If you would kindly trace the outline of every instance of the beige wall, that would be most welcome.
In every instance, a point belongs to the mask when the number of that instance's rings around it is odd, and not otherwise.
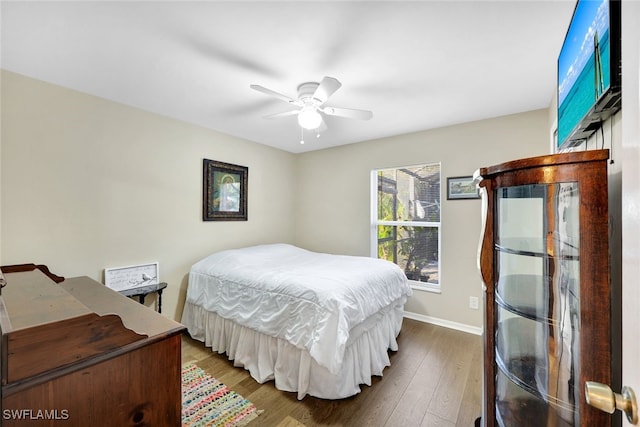
[[[297,159],[297,183],[295,240],[299,245],[313,250],[367,256],[370,252],[370,173],[372,169],[418,164],[428,162],[440,162],[443,183],[441,221],[441,295],[417,290],[406,306],[406,310],[431,320],[441,320],[479,328],[482,323],[481,311],[468,309],[470,296],[482,297],[480,276],[476,266],[477,248],[481,231],[481,204],[479,200],[447,201],[444,185],[446,177],[472,175],[476,169],[514,159],[546,154],[549,148],[549,127],[547,110],[536,111],[356,144],[302,154]]]
[[[163,297],[164,314],[179,320],[190,266],[207,254],[222,249],[271,242],[289,242],[316,251],[369,256],[369,178],[371,169],[438,161],[442,163],[442,177],[470,175],[478,168],[517,158],[547,153],[549,145],[548,112],[543,110],[295,155],[4,71],[2,75],[1,240],[1,264],[39,262],[68,277],[86,275],[101,281],[104,268],[159,261],[161,278],[170,284]],[[481,327],[481,311],[468,309],[469,296],[481,297],[480,277],[476,267],[476,253],[480,232],[480,200],[448,201],[443,190],[442,213],[442,294],[416,291],[406,309],[426,319]],[[249,166],[249,222],[205,222],[201,221],[202,158],[212,159]]]
[[[294,168],[295,157],[291,154],[112,102],[3,71],[2,77],[1,240],[2,264],[34,262],[47,264],[54,272],[68,277],[87,275],[102,282],[103,268],[159,261],[161,280],[170,283],[163,297],[163,313],[170,317],[179,318],[184,297],[187,273],[194,262],[215,250],[267,242],[293,242]],[[202,194],[202,158],[249,166],[249,220],[245,222],[203,222],[201,218]]]

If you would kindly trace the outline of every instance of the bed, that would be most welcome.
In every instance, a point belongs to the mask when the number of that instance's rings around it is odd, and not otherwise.
[[[384,368],[390,365],[388,350],[398,351],[396,339],[401,329],[405,303],[411,292],[406,276],[398,266],[390,262],[373,258],[335,255],[312,252],[288,244],[271,244],[217,252],[194,264],[191,268],[182,320],[190,335],[215,351],[223,353],[238,366],[248,370],[253,378],[260,383],[273,380],[277,389],[296,393],[299,400],[309,395],[325,399],[341,399],[359,393],[361,384],[371,385],[371,376],[381,376]]]

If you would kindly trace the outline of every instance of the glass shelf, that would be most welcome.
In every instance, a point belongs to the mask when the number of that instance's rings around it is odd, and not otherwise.
[[[552,313],[554,306],[561,303],[577,304],[578,287],[576,279],[564,277],[562,283],[554,283],[553,278],[532,274],[512,274],[499,277],[496,289],[496,304],[514,314],[533,320],[551,325],[558,325],[562,319]]]
[[[500,321],[496,336],[496,363],[500,371],[514,382],[531,394],[541,398],[548,394],[548,356],[545,350],[545,325],[523,318],[514,317]]]
[[[518,255],[547,258],[548,257],[565,260],[570,260],[579,261],[579,249],[577,245],[571,242],[566,237],[562,238],[555,236],[551,239],[535,238],[503,238],[495,242],[495,249],[498,251]]]
[[[515,314],[534,320],[551,322],[548,313],[549,278],[534,274],[513,274],[500,277],[496,289],[496,303],[500,306]]]
[[[496,402],[496,420],[501,427],[544,427],[542,426],[564,427],[575,426],[574,419],[577,415],[573,407],[562,407],[551,404],[543,399],[527,392],[514,383],[499,370],[496,380],[497,391]]]
[[[578,337],[574,330],[565,331],[560,325],[552,326],[546,323],[537,322],[526,318],[514,316],[506,310],[500,309],[496,332],[495,349],[495,361],[499,372],[520,388],[536,398],[563,408],[572,408],[576,398],[575,381],[571,367],[574,362],[574,349],[572,345],[572,338]]]

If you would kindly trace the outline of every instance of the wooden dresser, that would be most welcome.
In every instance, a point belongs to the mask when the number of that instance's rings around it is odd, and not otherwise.
[[[0,293],[0,354],[1,400],[0,425],[5,426],[176,426],[181,425],[181,334],[184,330],[183,326],[87,277],[64,279],[48,273],[48,269],[14,272],[15,268],[3,268],[5,285]]]

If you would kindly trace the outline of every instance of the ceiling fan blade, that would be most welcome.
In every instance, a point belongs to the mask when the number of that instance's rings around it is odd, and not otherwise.
[[[320,125],[317,130],[318,135],[319,134],[327,130],[328,128],[324,120],[325,119],[322,119]]]
[[[293,115],[297,115],[300,111],[301,110],[292,110],[288,111],[263,116],[263,118],[268,119],[274,119]]]
[[[341,87],[341,83],[336,79],[331,77],[325,76],[320,83],[313,95],[313,98],[317,99],[322,104],[327,101],[327,99]]]
[[[296,104],[298,101],[292,98],[274,91],[272,90],[259,85],[255,85],[253,84],[249,87],[255,90],[289,103]]]
[[[373,114],[371,111],[354,109],[342,108],[328,107],[322,108],[322,112],[328,115],[362,120],[368,120],[372,118]]]

